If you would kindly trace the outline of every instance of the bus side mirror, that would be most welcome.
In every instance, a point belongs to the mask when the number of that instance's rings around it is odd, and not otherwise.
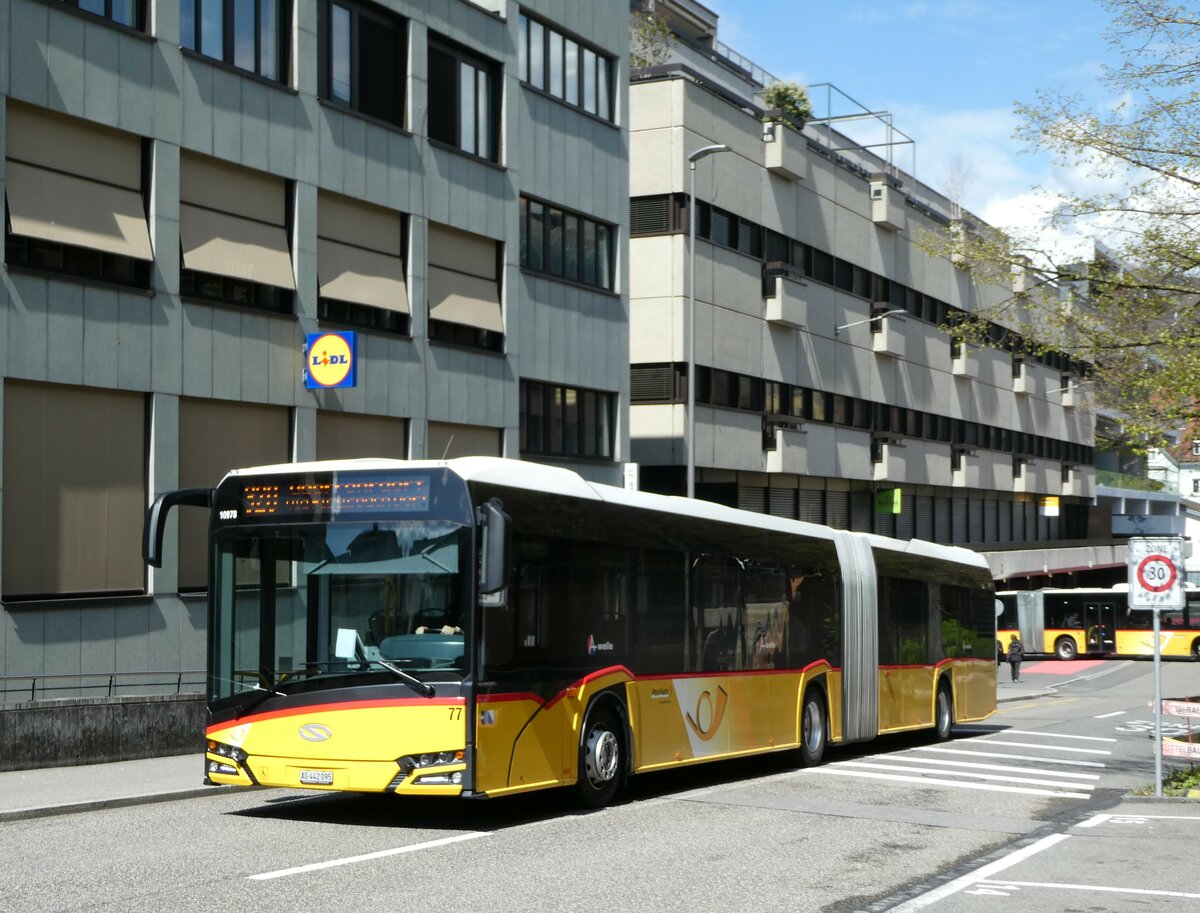
[[[480,604],[501,607],[507,604],[508,557],[510,541],[510,520],[499,499],[490,499],[477,510],[477,520],[482,530],[482,544],[479,583]]]
[[[211,508],[215,500],[215,489],[207,488],[193,488],[170,491],[159,496],[148,510],[143,531],[143,557],[146,563],[154,567],[162,567],[162,549],[165,527],[168,515],[175,506],[190,506]]]

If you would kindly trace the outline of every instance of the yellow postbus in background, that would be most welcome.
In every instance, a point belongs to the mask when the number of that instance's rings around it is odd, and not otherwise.
[[[1154,651],[1152,610],[1132,609],[1127,606],[1127,584],[1107,588],[1044,589],[1025,591],[1004,591],[997,595],[1004,608],[998,622],[997,638],[1001,648],[1006,647],[1013,633],[1019,635],[1026,653],[1052,654],[1065,661],[1082,656],[1152,656]],[[1188,586],[1185,608],[1160,610],[1161,656],[1200,659],[1200,591]]]
[[[983,720],[995,710],[995,600],[987,565],[975,552],[917,541],[898,541],[683,499],[596,485],[565,469],[490,457],[435,462],[364,460],[272,466],[231,472],[216,488],[172,492],[157,499],[146,520],[146,560],[161,565],[165,518],[175,505],[203,506],[210,514],[207,776],[213,783],[468,797],[492,797],[572,785],[589,806],[605,805],[632,774],[766,752],[793,751],[801,763],[818,764],[830,744],[864,741],[882,733],[924,729],[945,740],[955,721]]]

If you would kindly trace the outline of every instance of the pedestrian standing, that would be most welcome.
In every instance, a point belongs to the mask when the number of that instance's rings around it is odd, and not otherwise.
[[[1011,672],[1011,680],[1015,683],[1020,681],[1020,666],[1023,659],[1023,645],[1017,635],[1013,633],[1009,644],[1007,654]]]

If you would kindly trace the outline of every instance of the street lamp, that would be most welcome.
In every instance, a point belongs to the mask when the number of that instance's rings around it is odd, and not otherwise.
[[[689,330],[689,337],[687,353],[687,380],[688,384],[687,403],[686,448],[687,459],[686,468],[686,492],[689,499],[695,497],[695,347],[696,343],[695,318],[695,240],[696,208],[696,162],[709,155],[729,151],[729,146],[722,144],[714,144],[697,149],[688,155],[690,175],[690,188],[688,217],[689,235],[689,289],[687,318]]]
[[[835,336],[839,335],[841,330],[860,325],[872,323],[883,319],[891,315],[908,313],[903,309],[896,309],[883,312],[869,318],[837,326],[835,326],[834,331]]]

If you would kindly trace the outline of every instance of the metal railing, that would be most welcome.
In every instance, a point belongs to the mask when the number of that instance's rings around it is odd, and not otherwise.
[[[1095,476],[1095,484],[1107,487],[1154,492],[1161,491],[1177,493],[1177,487],[1173,487],[1161,481],[1147,478],[1144,476],[1108,470],[1097,470]]]
[[[139,695],[154,694],[166,694],[203,693],[206,672],[202,670],[174,671],[41,674],[13,675],[0,676],[0,703],[27,702],[66,697],[107,697],[128,696],[131,692],[123,689],[136,688]]]

